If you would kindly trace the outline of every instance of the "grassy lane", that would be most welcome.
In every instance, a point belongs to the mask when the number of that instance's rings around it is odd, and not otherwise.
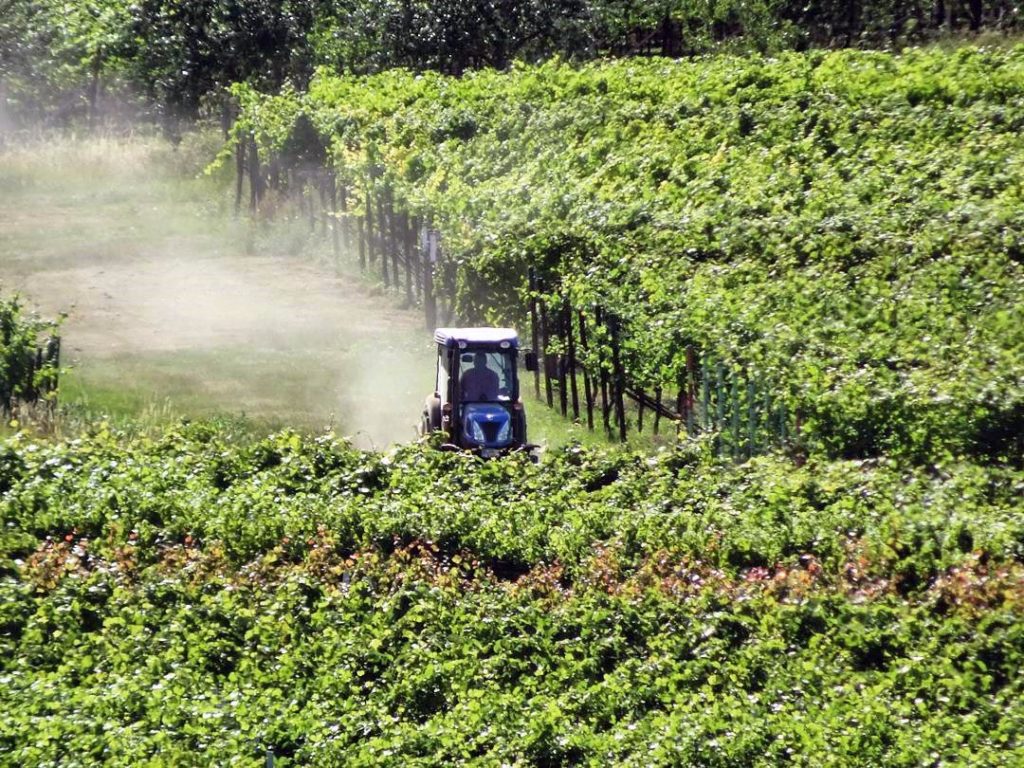
[[[368,295],[363,284],[316,259],[306,235],[284,224],[264,230],[233,220],[223,185],[193,179],[214,150],[213,143],[196,138],[174,150],[153,139],[62,141],[7,151],[0,159],[0,262],[7,288],[21,290],[46,313],[68,312],[64,333],[71,372],[65,379],[64,402],[84,416],[163,421],[181,416],[234,415],[261,426],[293,425],[311,430],[331,425],[370,446],[406,439],[412,434],[424,348],[414,317]]]

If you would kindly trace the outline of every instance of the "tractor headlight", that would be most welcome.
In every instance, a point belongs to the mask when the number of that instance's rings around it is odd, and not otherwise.
[[[506,420],[502,426],[495,441],[500,444],[505,444],[511,440],[511,420]]]
[[[469,430],[471,439],[482,444],[486,442],[486,438],[479,422],[471,418],[469,420],[470,428]]]

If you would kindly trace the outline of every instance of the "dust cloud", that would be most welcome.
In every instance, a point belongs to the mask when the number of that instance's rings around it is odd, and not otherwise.
[[[4,291],[18,290],[43,313],[68,312],[63,332],[66,364],[74,366],[64,390],[77,405],[99,414],[106,410],[129,412],[160,406],[175,414],[196,417],[224,414],[311,431],[329,427],[367,449],[412,439],[422,400],[431,384],[433,358],[419,312],[397,309],[396,300],[351,271],[349,260],[336,263],[329,255],[329,244],[297,223],[253,224],[245,216],[233,221],[230,193],[222,183],[190,180],[211,147],[200,143],[172,151],[155,139],[63,141],[0,150],[0,271]]]

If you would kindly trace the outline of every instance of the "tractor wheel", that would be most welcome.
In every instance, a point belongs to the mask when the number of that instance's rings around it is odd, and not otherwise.
[[[432,395],[427,397],[423,414],[422,423],[422,428],[425,435],[441,429],[441,405],[440,398]]]
[[[513,434],[516,440],[520,444],[527,444],[527,432],[526,413],[521,409],[513,413]]]

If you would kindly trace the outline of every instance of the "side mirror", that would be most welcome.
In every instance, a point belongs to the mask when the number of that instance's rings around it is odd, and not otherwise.
[[[538,357],[536,352],[532,351],[526,351],[524,358],[525,366],[527,371],[534,372],[538,370]]]

